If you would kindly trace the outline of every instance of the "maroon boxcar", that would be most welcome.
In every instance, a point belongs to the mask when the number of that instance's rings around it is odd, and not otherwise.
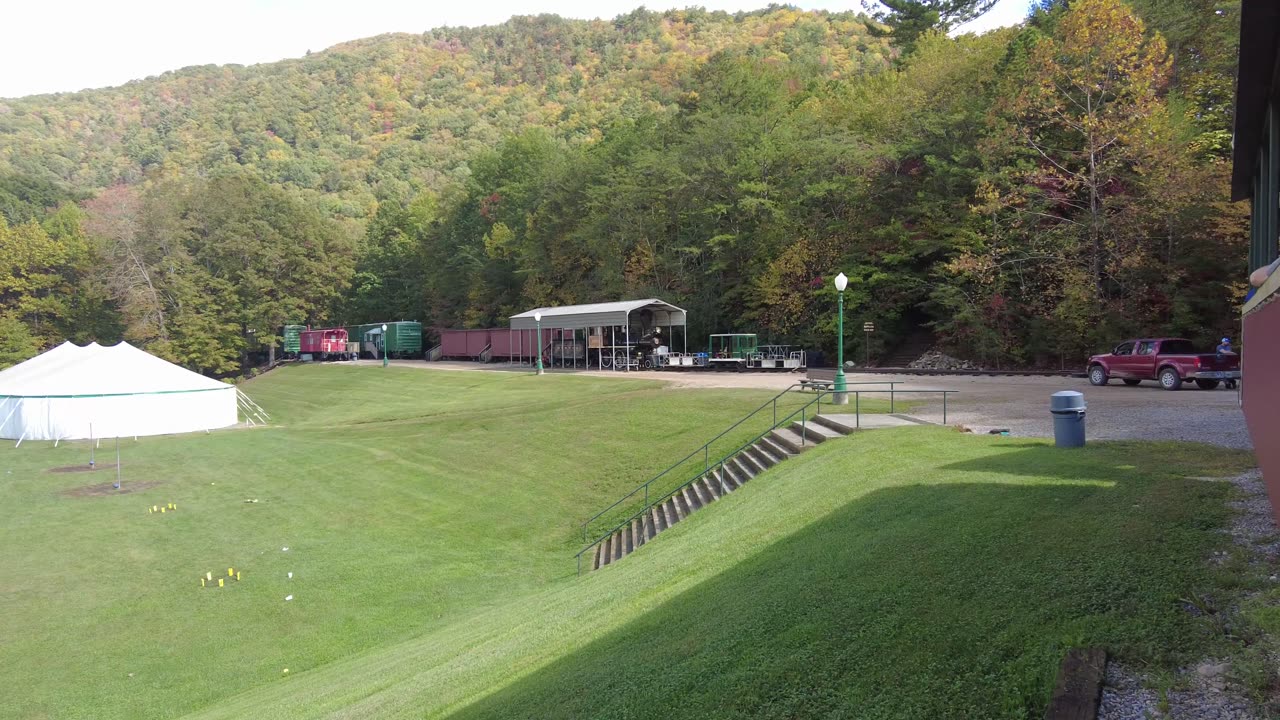
[[[489,329],[477,329],[475,330],[440,330],[441,357],[464,358],[477,358],[489,343]]]
[[[318,355],[323,357],[334,356],[346,357],[347,353],[348,334],[346,330],[341,328],[329,329],[307,330],[300,333],[300,353]]]

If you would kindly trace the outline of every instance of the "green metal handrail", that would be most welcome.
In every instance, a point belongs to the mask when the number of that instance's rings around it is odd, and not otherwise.
[[[797,388],[807,389],[812,383],[794,383],[740,419],[711,439],[681,459],[641,484],[581,524],[584,542],[587,538],[588,526],[593,522],[642,491],[645,495],[645,504],[648,505],[649,489],[652,484],[700,453],[704,454],[704,472],[710,468],[709,449],[712,444],[768,407],[772,407],[773,425],[770,430],[777,426],[777,400]],[[847,383],[851,385],[889,385],[891,395],[899,381],[867,381],[869,382]],[[818,393],[820,399],[822,392]]]
[[[708,464],[703,470],[652,502],[648,501],[647,486],[652,480],[646,483],[646,501],[643,508],[584,546],[575,556],[579,576],[581,572],[581,561],[582,555],[637,519],[642,517],[654,507],[660,505],[676,494],[695,483],[706,475],[712,466],[718,466],[722,484],[725,464],[775,430],[793,419],[799,413],[801,417],[801,447],[807,444],[807,432],[805,411],[810,407],[816,405],[814,417],[820,413],[822,395],[854,394],[856,427],[860,428],[860,396],[862,392],[873,393],[891,393],[891,398],[898,393],[916,394],[925,393],[937,393],[943,396],[943,425],[946,425],[947,401],[949,395],[958,392],[954,390],[898,390],[891,386],[890,390],[847,390],[843,392],[820,390],[814,398],[778,422],[776,418],[770,427],[739,447],[723,456],[714,463]],[[765,406],[760,407],[728,429],[735,427]],[[621,500],[592,518],[593,520],[619,504]],[[638,492],[638,488],[622,498],[624,500]],[[793,386],[778,395],[773,400],[791,390]],[[687,460],[696,455],[696,451],[685,458]],[[869,382],[855,384],[890,384]],[[671,470],[673,465],[654,479]],[[584,522],[584,543],[586,527]]]

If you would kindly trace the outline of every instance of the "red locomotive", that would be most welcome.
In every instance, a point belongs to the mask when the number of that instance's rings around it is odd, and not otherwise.
[[[348,338],[347,330],[340,328],[329,329],[305,330],[300,333],[300,353],[305,354],[311,354],[318,359],[345,358],[349,357]]]

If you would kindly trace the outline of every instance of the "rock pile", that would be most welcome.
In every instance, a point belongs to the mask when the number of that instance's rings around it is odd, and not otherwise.
[[[935,349],[931,349],[909,364],[908,368],[919,369],[942,370],[979,370],[978,366],[969,361],[955,358],[945,354]]]

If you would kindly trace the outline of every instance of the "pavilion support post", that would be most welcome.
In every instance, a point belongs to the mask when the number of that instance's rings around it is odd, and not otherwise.
[[[630,372],[630,356],[631,346],[629,332],[630,328],[629,315],[629,311],[625,315],[626,326],[625,327],[626,360],[626,370]]]

